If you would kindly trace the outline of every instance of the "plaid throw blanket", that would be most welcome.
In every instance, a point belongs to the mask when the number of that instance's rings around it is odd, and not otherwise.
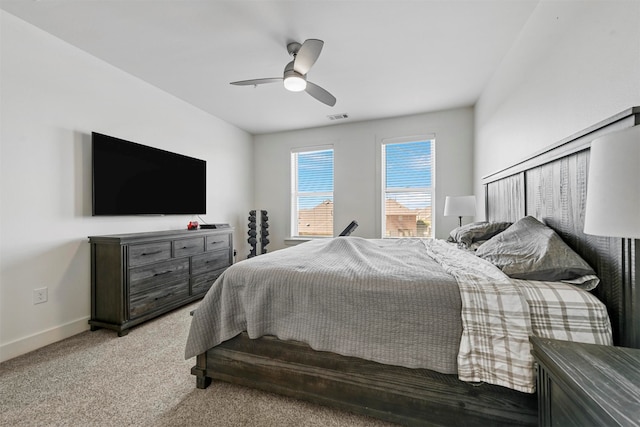
[[[427,252],[457,279],[461,294],[463,330],[458,357],[459,378],[464,381],[490,383],[529,393],[535,392],[534,363],[531,353],[530,335],[589,343],[612,344],[612,334],[606,307],[592,295],[570,285],[554,282],[540,282],[511,279],[490,263],[468,252],[458,250],[441,241],[425,241]]]

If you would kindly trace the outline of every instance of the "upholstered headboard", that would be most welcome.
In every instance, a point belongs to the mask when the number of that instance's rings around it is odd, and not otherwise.
[[[490,221],[514,221],[526,215],[534,216],[552,228],[595,269],[602,282],[593,292],[608,308],[614,332],[615,345],[640,348],[640,286],[637,275],[640,271],[640,240],[613,238],[587,235],[583,232],[590,144],[593,139],[609,132],[640,124],[640,107],[633,107],[556,143],[512,166],[484,177],[486,219]]]

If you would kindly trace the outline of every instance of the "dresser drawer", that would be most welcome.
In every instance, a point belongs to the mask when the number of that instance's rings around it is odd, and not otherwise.
[[[163,284],[163,285],[154,286],[148,289],[143,293],[139,293],[130,297],[130,317],[134,318],[145,314],[168,305],[179,305],[180,301],[189,297],[189,280],[187,276],[180,280]]]
[[[209,251],[221,249],[230,247],[230,238],[231,234],[223,234],[221,235],[216,235],[206,236],[206,250]]]
[[[174,247],[175,257],[178,257],[192,255],[204,252],[204,247],[205,241],[204,237],[200,237],[196,238],[178,240],[174,241]]]
[[[147,291],[148,289],[156,284],[162,284],[176,280],[182,277],[188,277],[189,273],[189,258],[182,258],[143,266],[134,268],[129,271],[130,294],[134,294]]]
[[[225,268],[221,268],[213,271],[196,276],[191,279],[191,295],[203,294],[207,292],[211,286],[215,281],[225,270]]]
[[[171,258],[171,241],[166,241],[164,242],[159,242],[137,245],[131,245],[129,248],[129,254],[128,258],[130,267],[142,265],[156,262],[169,259]]]
[[[205,252],[204,254],[198,255],[192,257],[192,267],[191,274],[196,275],[226,267],[231,264],[228,250],[217,250],[219,251]]]

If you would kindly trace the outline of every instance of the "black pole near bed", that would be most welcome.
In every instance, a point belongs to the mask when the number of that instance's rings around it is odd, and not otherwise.
[[[301,343],[281,341],[271,336],[253,340],[242,334],[199,355],[191,373],[196,376],[197,387],[204,388],[214,379],[245,385],[408,425],[533,426],[538,424],[537,396],[489,384],[474,385],[459,381],[456,375],[446,375],[426,370],[401,368],[325,352],[318,352]],[[601,134],[640,124],[640,107],[633,107],[559,142],[511,167],[484,177],[486,218],[492,221],[514,221],[526,215],[535,216],[557,231],[570,246],[593,266],[603,282],[594,292],[606,305],[611,316],[616,344],[637,347],[640,343],[640,303],[637,276],[640,259],[637,241],[589,236],[582,233],[590,141]]]

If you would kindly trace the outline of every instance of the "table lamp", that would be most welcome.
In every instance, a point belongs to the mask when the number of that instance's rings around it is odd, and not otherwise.
[[[459,226],[462,226],[462,216],[475,216],[476,210],[475,196],[447,196],[445,200],[444,212],[444,216],[458,216],[459,220]]]
[[[640,125],[619,131],[613,132],[593,140],[591,144],[584,231],[585,233],[595,235],[636,239],[640,238]]]

